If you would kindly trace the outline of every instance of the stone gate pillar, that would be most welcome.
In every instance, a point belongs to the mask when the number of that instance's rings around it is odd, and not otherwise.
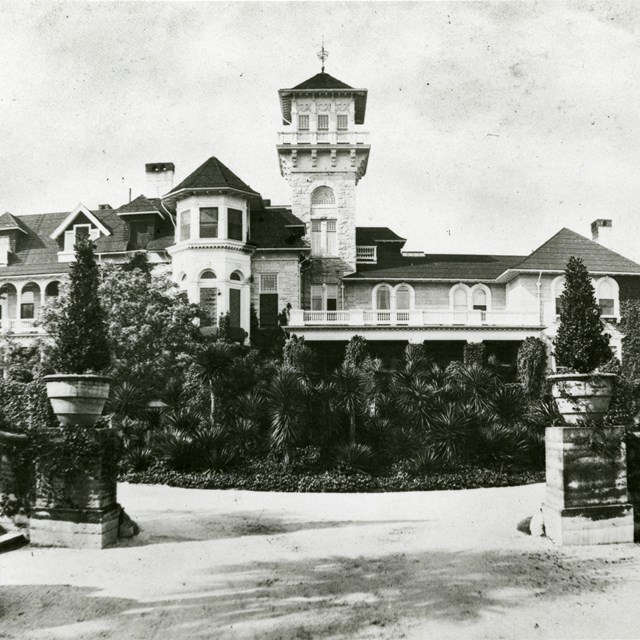
[[[629,542],[633,542],[634,536],[633,508],[629,502],[627,487],[627,466],[624,427],[605,428],[603,439],[594,439],[594,428],[585,426],[555,426],[546,428],[545,446],[546,450],[546,495],[543,513],[546,535],[559,545],[584,545]]]

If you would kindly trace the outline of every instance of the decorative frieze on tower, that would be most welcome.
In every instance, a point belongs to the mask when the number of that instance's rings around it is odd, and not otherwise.
[[[322,54],[323,63],[322,72],[292,88],[279,90],[283,122],[287,129],[280,133],[277,147],[281,173],[290,184],[292,193],[292,213],[305,223],[307,240],[311,243],[313,264],[311,276],[324,284],[338,281],[344,274],[355,271],[356,257],[356,210],[355,187],[366,172],[370,148],[367,133],[358,129],[364,122],[367,94],[366,89],[355,89],[324,72],[324,59],[327,55],[323,48]]]

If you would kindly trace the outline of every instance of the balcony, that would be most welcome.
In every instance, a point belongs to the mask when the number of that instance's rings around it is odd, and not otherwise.
[[[310,311],[295,309],[290,312],[289,327],[333,326],[356,327],[490,327],[540,327],[539,314],[507,311],[472,311],[460,312],[445,310],[413,310],[399,311],[377,310]]]
[[[356,263],[377,263],[377,246],[356,246]]]
[[[292,131],[278,133],[278,145],[284,146],[311,145],[369,145],[369,132],[351,131],[316,132],[308,131]]]
[[[0,325],[3,332],[11,331],[14,335],[28,335],[43,334],[45,333],[44,329],[41,325],[37,325],[38,320],[34,319],[2,319]]]

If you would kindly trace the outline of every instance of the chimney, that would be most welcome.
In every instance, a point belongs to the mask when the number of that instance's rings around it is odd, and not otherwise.
[[[110,204],[106,203],[102,204],[99,204],[98,206],[98,210],[112,210],[113,208]]]
[[[612,248],[612,219],[597,219],[591,223],[592,240],[608,248]]]
[[[151,163],[145,164],[145,170],[147,178],[147,196],[155,198],[160,197],[170,191],[173,186],[175,166],[172,162],[167,163]]]

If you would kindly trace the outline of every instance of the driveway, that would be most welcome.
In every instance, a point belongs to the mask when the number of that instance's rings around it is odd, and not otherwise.
[[[97,638],[127,639],[258,638],[262,640],[326,638],[640,638],[640,545],[558,549],[545,538],[534,538],[517,531],[517,524],[537,509],[544,498],[544,485],[448,492],[424,492],[389,494],[285,494],[232,491],[187,490],[167,487],[122,484],[119,488],[119,500],[142,530],[139,537],[103,551],[27,548],[0,555],[0,638],[92,639]]]

